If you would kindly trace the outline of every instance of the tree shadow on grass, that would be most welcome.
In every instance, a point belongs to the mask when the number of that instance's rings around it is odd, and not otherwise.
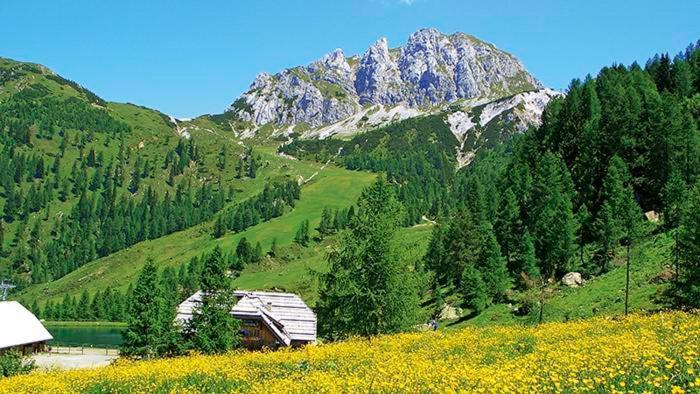
[[[470,313],[462,316],[459,318],[445,325],[448,327],[462,323],[475,317],[479,314],[475,311],[470,311]]]

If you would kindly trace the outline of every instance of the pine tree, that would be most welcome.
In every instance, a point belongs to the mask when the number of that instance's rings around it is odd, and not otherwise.
[[[88,321],[94,320],[94,318],[91,307],[89,294],[88,294],[87,290],[84,290],[78,303],[78,314],[79,320],[83,320]]]
[[[619,220],[615,220],[610,204],[604,203],[594,223],[594,231],[596,238],[596,258],[598,261],[598,273],[605,273],[610,267],[615,248],[619,243],[619,241],[622,236],[622,230],[619,224]]]
[[[497,216],[495,226],[495,230],[510,272],[517,273],[513,263],[515,253],[518,246],[522,224],[520,217],[520,209],[518,205],[517,200],[510,186],[503,194]]]
[[[488,294],[491,299],[495,301],[499,301],[503,299],[507,290],[510,288],[511,284],[506,265],[505,260],[501,254],[500,247],[490,226],[483,226],[482,243],[478,267],[485,285],[488,290]]]
[[[445,255],[444,259],[441,263],[441,269],[452,283],[456,285],[460,285],[463,271],[469,266],[475,267],[480,257],[482,242],[481,229],[472,218],[471,213],[466,209],[459,210],[451,222],[445,238]]]
[[[226,165],[227,157],[227,152],[226,147],[224,144],[220,149],[218,158],[217,163],[218,168],[223,171],[225,169]]]
[[[578,210],[575,215],[576,221],[576,241],[578,245],[579,259],[580,268],[582,269],[586,266],[584,259],[584,250],[586,243],[586,237],[590,230],[589,228],[591,219],[591,216],[586,205],[584,203]]]
[[[358,211],[347,231],[342,233],[338,249],[328,255],[329,271],[321,275],[318,307],[319,327],[324,335],[334,338],[358,335],[368,337],[386,332],[397,332],[411,328],[419,320],[419,297],[415,270],[402,256],[394,240],[395,233],[404,216],[402,207],[391,188],[384,178],[380,177],[375,183],[363,191],[358,201]]]
[[[514,265],[519,278],[519,282],[522,288],[523,287],[534,279],[539,278],[540,274],[535,253],[535,249],[533,240],[528,230],[525,230],[519,242],[516,256],[514,259]]]
[[[683,206],[687,197],[687,187],[685,183],[678,172],[674,171],[664,187],[662,194],[664,221],[665,226],[671,229],[671,232],[674,238],[674,245],[672,258],[675,269],[675,278],[678,279],[680,270],[680,261],[679,254],[680,254],[678,237],[680,232],[677,228],[680,224],[682,214]]]
[[[594,230],[597,242],[598,248],[596,256],[599,262],[599,274],[608,270],[616,248],[624,235],[624,207],[627,190],[625,185],[629,180],[629,176],[626,165],[619,156],[614,156],[609,163],[607,174],[603,183],[603,189],[601,195],[603,204],[594,223]]]
[[[239,242],[236,248],[236,255],[239,261],[244,264],[250,263],[252,260],[253,252],[251,246],[246,237],[242,237]]]
[[[270,248],[269,255],[272,257],[277,257],[279,252],[278,250],[277,239],[276,237],[272,239],[271,247]]]
[[[642,214],[638,204],[635,200],[633,191],[629,187],[624,194],[621,203],[621,219],[626,247],[626,269],[625,292],[625,315],[628,316],[629,304],[629,294],[631,255],[631,251],[633,244],[640,235],[640,226],[639,221]]]
[[[302,246],[307,247],[309,243],[310,239],[309,230],[309,221],[304,219],[300,225],[295,235],[294,242]]]
[[[461,289],[466,306],[472,310],[475,314],[479,314],[485,309],[489,302],[489,298],[486,284],[485,284],[481,274],[474,266],[470,264],[464,268],[461,278]]]
[[[214,225],[213,234],[214,238],[219,238],[223,237],[226,233],[226,227],[223,216],[219,215],[216,220]]]
[[[138,156],[131,176],[131,180],[128,189],[133,195],[139,190],[142,172],[142,160],[140,156]]]
[[[324,207],[321,218],[319,226],[317,229],[319,233],[322,237],[331,234],[333,229],[333,218],[330,209]]]
[[[130,307],[130,314],[127,328],[123,333],[123,343],[121,347],[121,354],[128,357],[145,358],[154,358],[166,354],[167,350],[166,340],[173,324],[172,320],[167,320],[168,314],[165,301],[162,294],[162,290],[158,283],[157,269],[152,258],[148,258],[139,276],[135,287],[129,301]],[[97,294],[94,299],[98,299]]]
[[[678,227],[680,223],[681,211],[684,202],[685,202],[687,191],[687,187],[683,179],[678,171],[673,171],[662,192],[664,220],[666,226],[672,229]]]
[[[205,261],[201,278],[201,289],[202,295],[200,304],[195,309],[187,329],[193,348],[205,354],[224,353],[238,346],[240,342],[238,331],[239,325],[238,321],[231,316],[231,310],[235,303],[235,298],[231,290],[230,278],[227,273],[227,267],[222,255],[221,249],[217,246]]]
[[[438,223],[433,228],[431,232],[431,237],[429,242],[428,249],[424,257],[424,263],[427,268],[434,272],[439,283],[444,285],[450,282],[454,282],[454,277],[450,273],[446,266],[449,262],[447,258],[446,243],[447,243],[446,238],[447,229],[445,224]]]
[[[678,246],[680,266],[679,279],[673,283],[673,293],[678,303],[690,307],[700,307],[700,183],[696,183],[694,187],[689,193],[683,208],[678,237]]]
[[[257,263],[258,263],[263,260],[262,259],[263,254],[262,249],[260,242],[257,242],[252,256],[252,262]]]
[[[541,272],[545,277],[552,277],[556,275],[562,275],[568,268],[568,264],[573,248],[575,224],[572,210],[571,195],[573,193],[570,176],[563,163],[557,156],[549,152],[543,154],[533,186],[533,204],[531,217],[533,222],[531,228]]]

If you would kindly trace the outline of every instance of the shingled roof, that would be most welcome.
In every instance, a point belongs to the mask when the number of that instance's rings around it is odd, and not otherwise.
[[[19,303],[14,301],[1,301],[0,306],[0,335],[0,349],[2,349],[52,340],[53,338],[38,319],[32,313]]]
[[[235,317],[241,319],[260,319],[270,329],[280,342],[289,345],[293,342],[300,343],[315,342],[317,335],[316,329],[317,321],[314,313],[297,295],[290,293],[267,292],[238,290],[233,293],[239,299],[230,313]],[[197,304],[201,302],[202,292],[198,291],[178,306],[177,321],[185,322],[191,319],[193,310]]]

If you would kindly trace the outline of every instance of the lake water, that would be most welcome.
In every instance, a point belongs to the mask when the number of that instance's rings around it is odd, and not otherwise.
[[[49,326],[45,327],[55,339],[48,344],[56,346],[79,346],[109,348],[117,348],[122,342],[121,333],[125,327],[105,326],[85,326],[81,325],[69,326]]]

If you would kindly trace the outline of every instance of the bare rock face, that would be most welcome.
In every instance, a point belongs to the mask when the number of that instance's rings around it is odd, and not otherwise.
[[[540,126],[542,114],[547,104],[553,99],[563,94],[550,89],[541,89],[522,93],[483,104],[473,104],[450,113],[446,119],[450,129],[460,143],[457,149],[457,166],[462,167],[468,165],[480,150],[489,148],[508,139],[515,134],[525,132],[530,126]]]
[[[393,103],[400,102],[404,96],[401,91],[402,83],[399,69],[396,63],[391,57],[386,38],[381,38],[365,52],[356,71],[355,90],[359,98],[359,103],[363,105],[369,104],[386,103]]]
[[[392,106],[399,105],[409,108],[426,108],[451,102],[460,99],[478,99],[493,100],[540,88],[541,84],[529,74],[515,57],[487,43],[462,33],[446,35],[434,29],[422,29],[412,34],[403,48],[390,49],[385,38],[378,39],[361,57],[346,57],[339,48],[307,66],[288,69],[274,75],[263,73],[258,76],[247,91],[228,108],[239,120],[250,123],[251,129],[269,123],[279,126],[304,123],[313,128],[334,123],[358,113],[368,106],[375,105]]]

